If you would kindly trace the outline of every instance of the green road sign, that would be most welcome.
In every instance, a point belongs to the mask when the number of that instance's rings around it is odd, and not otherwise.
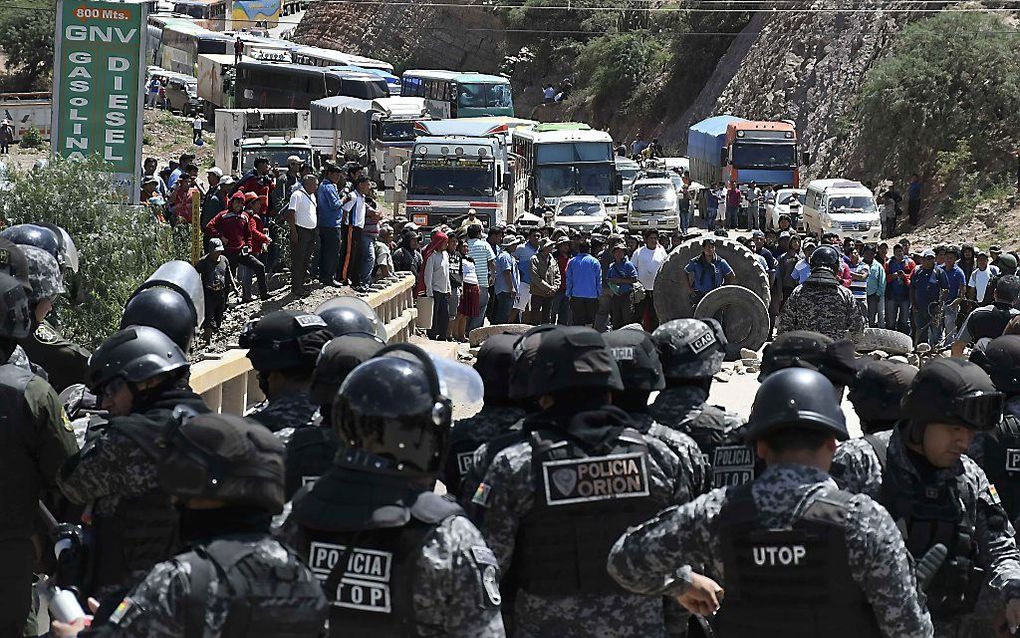
[[[51,141],[54,154],[75,160],[96,156],[109,164],[118,184],[123,198],[133,203],[139,196],[138,177],[141,173],[141,144],[142,136],[147,5],[142,3],[75,0],[58,0],[55,39],[53,113]]]

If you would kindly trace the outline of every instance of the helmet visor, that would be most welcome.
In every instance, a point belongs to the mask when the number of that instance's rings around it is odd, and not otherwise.
[[[976,391],[953,400],[953,411],[956,416],[972,427],[983,430],[988,430],[996,426],[1002,418],[1005,400],[1004,394],[997,392],[988,392]]]

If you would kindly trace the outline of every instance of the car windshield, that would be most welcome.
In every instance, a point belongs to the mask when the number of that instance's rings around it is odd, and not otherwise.
[[[622,168],[618,167],[617,170],[621,176],[624,182],[632,181],[636,177],[640,171],[640,169],[636,167],[630,168],[632,167]]]
[[[269,161],[271,166],[283,167],[287,167],[287,158],[293,155],[299,157],[306,163],[310,163],[312,158],[311,150],[306,148],[281,147],[271,148],[260,147],[258,148],[247,149],[242,152],[242,165],[241,169],[242,173],[251,170],[254,166],[254,162],[257,157],[266,157]]]
[[[786,205],[790,204],[795,195],[800,205],[804,205],[806,194],[800,194],[789,192],[785,193],[781,193],[778,198],[778,204],[782,205]]]
[[[740,168],[792,168],[796,166],[796,146],[792,144],[765,144],[739,143],[734,146],[733,153],[733,166]]]
[[[613,168],[607,164],[586,164],[584,165],[561,165],[539,166],[537,170],[537,183],[540,197],[560,197],[570,195],[589,195],[596,196],[613,194]]]
[[[829,199],[828,202],[830,211],[836,213],[844,212],[848,213],[853,212],[877,212],[877,207],[874,198],[867,196],[837,196]]]
[[[470,166],[446,165],[423,165],[419,163],[412,166],[408,191],[411,195],[456,195],[493,196],[495,179],[492,164]]]
[[[390,122],[384,121],[380,123],[378,135],[379,139],[383,141],[409,141],[415,138],[414,121],[400,122]]]
[[[638,200],[646,200],[667,199],[675,197],[675,191],[671,185],[659,184],[636,185],[633,192],[633,199]]]
[[[459,106],[467,108],[509,108],[513,105],[509,84],[498,84],[466,83],[459,85]]]
[[[597,216],[602,213],[602,207],[600,203],[592,202],[573,202],[564,205],[557,213],[557,216],[564,217]]]

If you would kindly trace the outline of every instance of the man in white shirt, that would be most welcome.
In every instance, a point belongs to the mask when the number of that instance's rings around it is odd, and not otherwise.
[[[976,267],[972,272],[969,278],[967,295],[968,299],[975,301],[976,306],[983,305],[987,287],[989,280],[1000,273],[997,267],[989,264],[989,257],[987,253],[983,251],[979,251],[976,256]]]
[[[205,120],[201,113],[197,113],[194,118],[192,123],[193,125],[193,142],[197,144],[202,141],[202,137]]]
[[[304,286],[311,257],[315,244],[317,223],[316,204],[317,178],[313,175],[306,175],[302,181],[303,187],[292,193],[287,206],[287,218],[289,223],[292,259],[292,277],[291,288],[293,296],[304,296],[307,292]]]
[[[644,236],[645,244],[634,251],[631,260],[636,267],[638,280],[645,290],[645,297],[638,305],[636,309],[637,316],[646,330],[653,331],[659,324],[654,305],[654,286],[656,277],[667,257],[667,252],[658,242],[658,231],[654,229],[646,230]]]
[[[365,175],[355,178],[351,191],[346,195],[342,204],[344,225],[341,234],[343,242],[339,278],[342,283],[349,283],[357,291],[362,292],[368,289],[365,274],[370,280],[372,255],[371,245],[365,246],[366,197],[371,187],[371,181]]]

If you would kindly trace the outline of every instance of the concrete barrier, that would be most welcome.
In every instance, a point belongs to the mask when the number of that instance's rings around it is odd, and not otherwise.
[[[210,359],[204,360],[192,366],[191,377],[191,386],[196,393],[200,394],[212,410],[219,413],[242,414],[264,399],[245,349],[231,349]],[[406,275],[387,286],[364,297],[385,325],[388,343],[407,342],[412,332],[417,312],[414,301],[415,276]]]

